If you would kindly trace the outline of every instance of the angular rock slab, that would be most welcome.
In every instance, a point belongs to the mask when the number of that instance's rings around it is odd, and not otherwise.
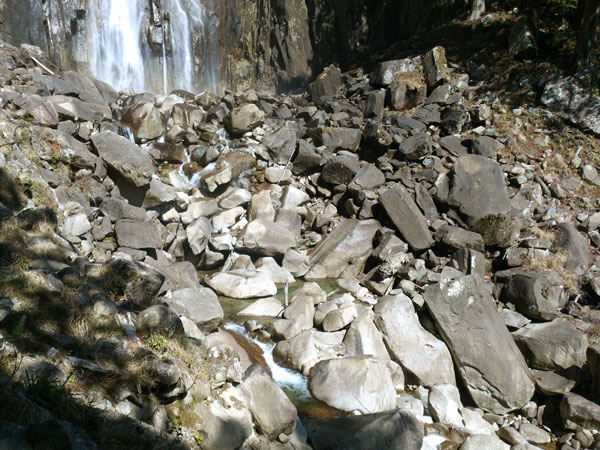
[[[375,316],[375,322],[384,337],[385,342],[392,359],[402,366],[406,373],[408,380],[426,386],[432,386],[436,384],[456,384],[452,358],[447,346],[421,326],[411,300],[405,295],[383,297],[374,308]]]
[[[510,203],[505,189],[502,168],[494,161],[486,157],[475,155],[464,155],[457,160],[453,168],[451,183],[448,199],[448,203],[456,209],[470,230],[482,235],[487,245],[495,245],[504,243],[507,238],[508,222],[511,210]]]
[[[217,328],[224,318],[224,312],[221,305],[218,300],[217,296],[211,289],[203,287],[192,289],[182,289],[171,292],[170,296],[167,302],[178,314],[186,316],[190,319],[204,332],[210,332]]]
[[[162,248],[162,240],[159,232],[156,226],[147,222],[141,222],[124,219],[117,221],[115,228],[115,233],[119,246],[135,249],[142,249],[151,248],[158,249]]]
[[[249,223],[244,229],[236,244],[236,250],[246,252],[258,254],[265,256],[276,256],[285,254],[286,251],[296,246],[296,236],[286,228],[274,222],[264,219],[256,219]]]
[[[357,410],[364,414],[388,411],[394,408],[396,403],[396,394],[389,369],[386,362],[369,356],[361,356],[320,361],[311,369],[309,377],[309,390],[315,398],[335,408],[345,411],[353,411]]]
[[[305,275],[305,279],[318,279],[331,278],[348,277],[353,277],[361,273],[365,263],[373,249],[373,239],[381,224],[376,220],[367,220],[347,219],[336,227],[318,246],[310,255],[309,260],[310,271]]]
[[[228,297],[241,299],[248,298],[274,296],[277,292],[277,287],[267,274],[250,269],[241,269],[227,272],[221,272],[214,275],[208,280],[207,284],[218,293]]]
[[[557,318],[550,322],[540,323],[532,323],[513,333],[513,337],[528,362],[530,367],[542,370],[550,370],[567,369],[573,366],[583,366],[586,361],[586,352],[589,345],[585,334],[581,331],[569,320],[562,318]]]
[[[134,184],[138,187],[144,187],[150,183],[154,170],[152,157],[138,146],[127,139],[116,134],[110,131],[105,131],[94,135],[91,139],[93,144],[100,157],[111,167],[118,172],[126,179]]]
[[[535,385],[531,379],[531,375],[523,357],[507,329],[491,296],[478,275],[470,275],[448,283],[440,283],[430,286],[423,295],[428,308],[452,354],[459,374],[477,406],[484,410],[499,414],[503,414],[522,407],[533,397]]]
[[[310,438],[314,449],[341,450],[389,449],[408,450],[421,450],[423,443],[423,425],[411,414],[398,410],[381,413],[352,416],[333,419],[318,425],[314,433]]]
[[[403,186],[398,186],[383,194],[380,198],[380,202],[396,228],[409,245],[416,251],[423,250],[429,248],[433,245],[434,241],[429,232],[428,228],[428,224],[426,219],[412,198]]]

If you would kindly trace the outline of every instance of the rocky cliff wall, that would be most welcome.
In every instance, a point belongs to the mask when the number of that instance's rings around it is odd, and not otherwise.
[[[217,74],[221,81],[220,88],[244,89],[249,87],[266,88],[284,91],[304,86],[325,66],[333,62],[346,69],[395,47],[403,47],[405,41],[417,33],[424,32],[453,18],[465,11],[467,0],[347,0],[202,0],[207,14],[206,20],[211,31],[202,36],[193,35],[195,63],[200,74]],[[27,43],[36,45],[51,54],[54,62],[66,68],[85,67],[88,62],[88,48],[86,38],[87,18],[90,2],[102,0],[8,0],[0,4],[0,38],[14,44]],[[149,0],[141,3],[144,7],[144,22],[152,26],[153,3]],[[149,30],[143,40],[151,58],[160,59],[160,52],[150,50],[154,44]],[[157,65],[150,61],[153,73]]]

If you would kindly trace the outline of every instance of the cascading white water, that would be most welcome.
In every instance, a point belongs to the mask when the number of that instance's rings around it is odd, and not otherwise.
[[[283,367],[275,363],[272,355],[275,345],[273,344],[266,344],[252,337],[243,326],[232,323],[227,323],[224,327],[229,330],[243,336],[248,340],[259,346],[263,352],[263,356],[272,374],[273,380],[281,387],[294,392],[299,399],[308,399],[311,397],[308,389],[306,377],[299,373]]]
[[[148,42],[149,18],[148,2],[141,0],[88,0],[88,17],[87,34],[89,71],[95,76],[107,82],[117,89],[132,88],[135,92],[150,91],[167,93],[175,88],[197,93],[201,88],[218,91],[217,34],[215,28],[218,24],[213,14],[206,10],[201,1],[206,1],[210,7],[214,6],[212,0],[162,0],[159,18],[163,22],[155,25],[162,28],[162,47],[157,52],[152,50]]]
[[[89,18],[87,34],[89,55],[89,69],[92,74],[110,84],[118,90],[130,88],[137,92],[145,90],[145,67],[142,52],[142,28],[143,9],[142,0],[89,0]]]

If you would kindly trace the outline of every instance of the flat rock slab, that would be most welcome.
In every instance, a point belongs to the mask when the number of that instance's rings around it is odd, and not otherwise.
[[[288,250],[296,246],[296,238],[295,234],[289,231],[286,227],[265,219],[255,219],[246,226],[238,240],[236,246],[236,250],[267,256],[281,256]]]
[[[430,286],[423,295],[428,308],[452,354],[460,376],[477,406],[484,410],[499,414],[504,414],[524,406],[533,396],[535,386],[523,356],[516,345],[496,308],[495,303],[478,275],[470,275],[448,283],[440,283]]]
[[[394,225],[406,242],[416,251],[423,250],[429,248],[433,245],[434,241],[429,232],[427,220],[405,188],[401,186],[397,186],[383,194],[380,198],[381,204]]]
[[[305,279],[316,279],[348,277],[352,278],[361,273],[365,263],[373,249],[373,239],[381,224],[375,220],[367,220],[347,219],[336,227],[318,246],[309,256],[310,271],[305,275]]]
[[[126,179],[134,184],[138,187],[144,187],[150,183],[154,170],[152,157],[138,146],[127,139],[116,134],[110,131],[105,131],[92,136],[91,140],[100,157],[112,168],[118,172]]]
[[[115,228],[115,232],[119,246],[134,249],[144,249],[151,248],[158,249],[162,248],[162,240],[156,226],[147,222],[141,222],[123,219],[116,222]]]

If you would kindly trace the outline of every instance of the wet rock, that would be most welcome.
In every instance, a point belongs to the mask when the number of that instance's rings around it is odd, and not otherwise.
[[[309,272],[305,275],[306,279],[338,278],[346,276],[351,277],[355,276],[362,272],[365,263],[373,249],[373,239],[380,226],[379,222],[375,220],[365,220],[347,219],[335,228],[311,253],[308,260]]]
[[[530,400],[534,392],[534,384],[531,380],[529,370],[522,355],[505,326],[492,298],[477,275],[470,275],[448,283],[439,283],[427,288],[424,294],[425,302],[452,354],[460,376],[477,406],[484,410],[501,414],[520,408]]]
[[[263,123],[265,113],[258,108],[255,104],[249,103],[241,106],[230,111],[226,117],[224,122],[229,132],[236,136],[242,135],[247,132],[252,130]]]
[[[423,250],[431,247],[434,241],[429,232],[427,221],[414,201],[403,186],[397,186],[389,190],[380,197],[381,204],[396,228],[404,239],[415,250]]]
[[[330,65],[322,72],[310,86],[309,89],[313,101],[317,101],[324,96],[328,96],[332,97],[336,95],[341,87],[341,72],[339,68],[333,65]]]
[[[511,28],[509,34],[509,53],[514,57],[518,59],[529,59],[534,58],[537,54],[537,46],[534,33],[534,29],[532,25],[529,17],[521,17]]]
[[[254,364],[247,369],[241,386],[248,392],[250,398],[248,406],[259,432],[264,435],[274,438],[283,433],[290,435],[296,425],[297,412],[296,408],[273,379],[266,368],[258,364]]]
[[[295,247],[296,243],[296,236],[283,226],[273,222],[263,219],[257,219],[250,222],[244,229],[235,246],[237,250],[267,256],[276,256],[285,254],[288,249]]]
[[[588,343],[584,333],[578,330],[570,320],[558,318],[551,322],[541,323],[532,323],[513,333],[513,337],[526,359],[530,367],[542,370],[566,369],[572,366],[582,366],[586,361],[586,354]]]
[[[229,297],[242,299],[247,298],[274,296],[277,292],[277,288],[274,282],[265,273],[250,269],[243,269],[239,270],[233,270],[229,272],[223,272],[213,275],[206,283],[219,294]]]
[[[394,411],[356,416],[351,416],[329,420],[318,425],[315,431],[311,436],[311,443],[316,450],[321,450],[329,449],[334,450],[384,449],[421,450],[423,443],[423,426],[412,414],[396,410]]]
[[[488,158],[476,155],[466,155],[459,158],[453,168],[450,189],[447,202],[456,209],[471,231],[477,232],[482,235],[487,245],[497,245],[506,242],[509,216],[510,212],[510,202],[506,193],[502,171],[499,165]]]
[[[395,408],[395,392],[389,370],[385,362],[368,356],[361,356],[339,359],[332,359],[319,362],[311,370],[309,378],[309,389],[315,398],[327,404],[343,411],[359,411],[364,414],[386,411]]]
[[[138,187],[142,187],[148,185],[152,178],[153,168],[152,158],[138,146],[132,143],[125,138],[117,135],[110,131],[105,131],[92,136],[92,142],[100,157],[112,168],[118,172],[126,179]]]
[[[167,119],[161,111],[154,107],[153,103],[149,102],[144,102],[132,106],[123,112],[122,121],[129,126],[135,137],[136,141],[156,139],[164,134],[166,130]]]
[[[216,294],[210,289],[203,287],[196,288],[181,289],[170,292],[165,302],[181,316],[185,316],[193,321],[201,331],[208,333],[216,329],[223,320],[224,316],[224,312],[219,302]]]
[[[420,324],[412,302],[407,296],[402,294],[395,296],[387,296],[380,299],[374,309],[376,323],[383,336],[391,357],[402,366],[405,372],[408,382],[426,386],[432,386],[436,384],[456,384],[453,364],[450,352],[444,343],[423,328]]]

